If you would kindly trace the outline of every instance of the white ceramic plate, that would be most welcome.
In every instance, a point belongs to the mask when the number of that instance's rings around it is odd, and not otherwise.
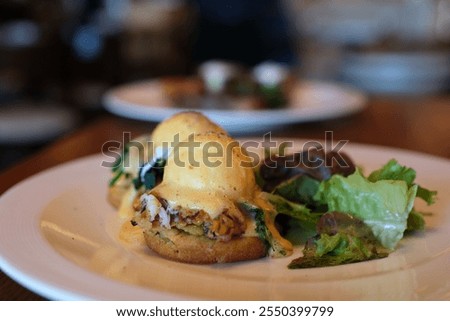
[[[276,259],[267,258],[242,263],[199,266],[173,262],[154,255],[144,246],[126,247],[117,239],[118,221],[115,210],[105,200],[109,169],[101,166],[104,156],[97,155],[73,161],[38,174],[13,187],[0,198],[0,266],[3,271],[28,288],[50,299],[153,300],[195,299],[242,300],[450,300],[450,199],[450,164],[448,160],[411,152],[374,146],[352,144],[346,146],[345,151],[367,171],[377,168],[393,157],[402,163],[416,169],[418,173],[417,181],[425,186],[439,191],[439,199],[429,210],[435,214],[426,217],[427,231],[406,237],[400,243],[397,250],[387,258],[383,259],[333,267],[297,270],[289,270],[285,266],[300,253],[299,248],[290,258]],[[417,206],[422,210],[427,207],[418,201]]]
[[[201,111],[213,121],[224,127],[228,132],[235,134],[266,131],[283,125],[297,123],[316,121],[321,121],[353,114],[361,110],[365,107],[367,99],[362,93],[354,89],[337,84],[311,81],[301,81],[296,86],[291,95],[291,102],[289,106],[280,109],[264,110],[223,110],[201,109]],[[176,113],[187,110],[182,108],[172,107],[163,94],[161,83],[157,80],[152,80],[124,85],[110,90],[103,96],[103,103],[106,109],[112,113],[134,119],[158,122]]]

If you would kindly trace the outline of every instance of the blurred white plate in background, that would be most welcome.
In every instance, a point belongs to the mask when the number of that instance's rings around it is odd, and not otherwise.
[[[299,81],[291,93],[290,105],[283,108],[273,109],[248,110],[226,109],[197,109],[231,133],[236,134],[266,131],[287,124],[321,121],[353,114],[363,109],[367,101],[366,96],[361,92],[349,87],[337,84],[312,81]],[[112,89],[105,93],[103,100],[104,107],[113,114],[134,119],[159,122],[176,113],[188,110],[185,108],[173,107],[164,95],[160,81],[156,80],[150,80],[123,85]]]

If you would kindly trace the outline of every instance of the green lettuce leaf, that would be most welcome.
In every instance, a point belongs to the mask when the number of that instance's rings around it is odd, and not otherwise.
[[[388,256],[388,252],[378,252],[375,246],[362,238],[346,233],[338,233],[334,235],[322,234],[321,233],[318,239],[314,241],[314,245],[304,250],[304,256],[293,260],[287,267],[291,269],[319,267],[333,266],[381,258]]]
[[[288,217],[288,220],[283,223],[286,229],[284,237],[294,244],[303,244],[307,239],[316,234],[316,225],[318,221],[323,213],[313,212],[307,207],[305,205],[292,202],[286,199],[281,196],[263,192],[262,194],[274,207],[277,214],[283,214]]]
[[[425,228],[425,221],[422,213],[417,211],[413,208],[409,214],[407,221],[407,231],[412,232],[410,231],[424,230]]]
[[[317,193],[314,197],[317,201],[327,205],[329,211],[335,211],[348,213],[361,220],[370,227],[374,235],[384,248],[394,249],[402,237],[407,225],[408,216],[413,206],[417,191],[417,185],[410,186],[403,180],[381,180],[372,182],[362,176],[360,172],[357,171],[346,178],[340,175],[335,175],[328,180],[322,182]]]
[[[413,185],[416,177],[416,172],[414,169],[404,166],[400,165],[395,159],[391,159],[391,160],[378,170],[374,171],[368,176],[368,180],[372,182],[376,182],[382,180],[402,180],[406,182],[409,188]],[[438,192],[429,190],[418,185],[417,195],[416,196],[422,199],[429,205],[434,204],[437,193]]]
[[[416,172],[411,168],[406,167],[399,164],[395,159],[391,159],[390,161],[381,168],[372,172],[368,177],[369,182],[376,182],[382,180],[402,180],[406,182],[408,186],[412,185],[416,177]]]
[[[290,269],[330,266],[358,262],[385,257],[390,253],[387,250],[380,246],[371,229],[362,221],[347,213],[335,212],[327,212],[321,217],[317,225],[317,235],[308,240],[303,251],[303,256],[292,261],[288,266]]]
[[[273,193],[280,195],[290,201],[298,203],[303,203],[309,205],[315,205],[314,196],[316,194],[320,184],[320,181],[317,180],[306,175],[299,175],[287,180],[280,184],[276,187]]]
[[[432,191],[422,187],[419,184],[417,192],[417,197],[421,198],[422,199],[429,205],[433,204],[435,202],[437,194],[437,191]]]
[[[323,213],[313,213],[309,208],[302,204],[292,202],[288,200],[281,196],[263,192],[261,195],[269,201],[273,205],[275,209],[278,214],[282,213],[306,225],[306,226],[310,226],[314,229],[317,222],[320,217]]]

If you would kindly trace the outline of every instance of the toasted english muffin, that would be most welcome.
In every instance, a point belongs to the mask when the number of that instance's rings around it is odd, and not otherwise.
[[[237,141],[225,134],[212,132],[195,135],[191,141],[196,147],[192,149],[186,146],[172,152],[167,159],[162,182],[154,188],[141,195],[139,200],[135,205],[136,212],[133,221],[142,228],[148,247],[163,256],[181,262],[200,264],[249,260],[264,257],[267,253],[266,243],[257,236],[255,220],[237,206],[239,202],[253,202],[260,192],[251,166],[252,162]],[[213,157],[208,157],[213,152]]]
[[[144,230],[144,235],[147,246],[155,252],[164,257],[175,261],[187,263],[198,264],[226,263],[257,259],[266,256],[267,250],[263,241],[258,237],[254,236],[234,238],[229,241],[225,242],[210,239],[204,236],[199,236],[190,234],[176,228],[168,229],[159,226]]]

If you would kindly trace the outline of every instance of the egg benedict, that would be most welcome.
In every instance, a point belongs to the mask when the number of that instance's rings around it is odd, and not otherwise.
[[[117,182],[128,188],[121,190],[119,209],[119,217],[123,222],[118,238],[127,243],[147,245],[150,249],[164,257],[181,262],[199,264],[222,263],[256,259],[269,255],[275,257],[290,255],[293,249],[290,242],[282,238],[275,226],[275,217],[277,213],[256,182],[253,160],[240,145],[221,128],[199,113],[187,112],[174,115],[157,126],[150,137],[153,146],[152,150],[141,151],[149,159]],[[138,157],[137,153],[129,153],[127,157]],[[135,158],[131,162],[136,163]]]
[[[220,263],[254,259],[266,256],[267,246],[257,233],[254,219],[239,207],[240,202],[254,202],[260,191],[255,181],[251,160],[239,144],[225,133],[209,132],[194,136],[189,142],[196,145],[191,149],[187,144],[176,146],[167,159],[161,184],[141,195],[134,203],[135,211],[134,222],[143,229],[146,243],[150,248],[164,257],[183,262],[203,264],[220,262]]]
[[[188,138],[189,135],[212,131],[225,134],[225,130],[211,121],[201,113],[189,111],[175,114],[157,125],[151,135],[147,134],[137,137],[124,146],[121,156],[113,167],[112,175],[110,181],[108,192],[108,200],[114,207],[119,208],[123,199],[129,199],[130,196],[126,197],[126,193],[135,195],[136,189],[132,183],[139,179],[139,173],[142,165],[149,162],[153,159],[164,158],[168,150],[175,141],[182,141]]]

